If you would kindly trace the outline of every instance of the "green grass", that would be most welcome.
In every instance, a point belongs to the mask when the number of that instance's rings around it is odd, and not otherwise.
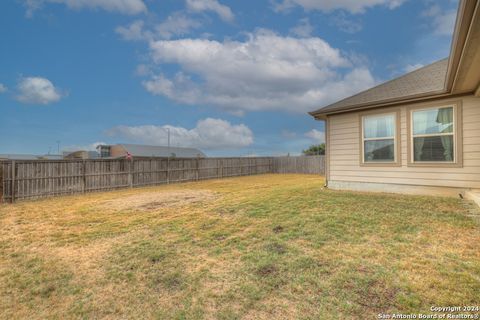
[[[0,318],[58,319],[67,318],[236,319],[372,319],[379,313],[403,312],[429,312],[430,306],[478,305],[480,301],[480,227],[470,204],[459,199],[332,191],[323,188],[323,179],[316,176],[286,175],[266,175],[93,194],[0,206]],[[152,196],[177,197],[180,191],[185,191],[176,204],[161,205],[160,201],[152,202]],[[187,202],[190,196],[208,194],[204,201]],[[142,200],[135,204],[132,199]],[[123,206],[110,205],[118,202]]]

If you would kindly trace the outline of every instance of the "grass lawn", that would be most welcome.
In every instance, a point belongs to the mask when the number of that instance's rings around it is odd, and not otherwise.
[[[477,212],[471,204],[460,199],[345,192],[326,190],[321,177],[300,175],[264,175],[76,196],[0,206],[0,319],[23,318],[36,319],[59,318],[256,319],[375,319],[379,312],[429,312],[431,306],[480,305],[480,226]]]

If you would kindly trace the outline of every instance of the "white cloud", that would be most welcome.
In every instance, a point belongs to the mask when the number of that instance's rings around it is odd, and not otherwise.
[[[187,8],[192,11],[197,12],[210,11],[214,12],[223,20],[229,22],[233,21],[235,17],[233,13],[229,7],[225,5],[221,4],[216,0],[186,0]]]
[[[455,22],[457,14],[458,13],[454,10],[446,12],[442,15],[435,18],[435,33],[439,35],[442,35],[451,36],[454,30]]]
[[[432,28],[435,35],[446,36],[451,36],[454,30],[455,23],[457,14],[457,10],[443,10],[439,5],[433,5],[426,10],[422,12],[422,15],[431,19],[430,24]]]
[[[308,18],[304,18],[299,21],[298,25],[290,29],[290,33],[299,37],[301,37],[305,38],[310,37],[312,33],[314,30],[313,26],[310,24],[310,20]]]
[[[44,105],[52,103],[59,101],[62,97],[61,92],[55,87],[51,81],[45,78],[39,77],[27,77],[21,79],[17,87],[18,93],[16,99],[22,103],[35,104],[44,104]]]
[[[335,26],[340,30],[344,32],[352,34],[361,31],[363,27],[361,23],[352,19],[353,18],[347,18],[347,16],[344,12],[340,12],[340,13],[334,16],[331,21],[331,24]]]
[[[202,26],[200,22],[189,17],[182,13],[178,12],[167,17],[166,20],[153,26],[149,29],[145,27],[145,22],[141,20],[134,21],[129,26],[120,26],[115,29],[116,32],[121,35],[124,40],[135,41],[153,41],[159,39],[169,39],[174,36],[180,36],[185,35],[191,32],[191,30],[198,28]]]
[[[163,95],[172,98],[174,98],[175,91],[174,84],[172,81],[166,78],[162,75],[158,75],[160,76],[154,76],[151,80],[145,81],[144,80],[143,84],[147,91],[148,91],[156,95]],[[192,104],[195,101],[191,101]],[[185,98],[182,99],[185,101]]]
[[[182,13],[174,13],[168,17],[165,21],[157,25],[155,28],[156,33],[163,39],[169,39],[173,36],[183,35],[187,34],[192,30],[200,27],[201,23],[189,17]]]
[[[0,94],[5,92],[7,91],[7,87],[1,83],[0,84]]]
[[[324,143],[325,141],[325,132],[314,129],[311,130],[306,133],[305,132],[305,136],[319,143]]]
[[[52,3],[55,4],[63,4],[72,9],[80,9],[84,8],[97,9],[101,9],[112,12],[119,12],[119,13],[132,15],[147,12],[147,8],[143,0],[24,0],[24,4],[27,9],[27,16],[32,16],[35,11],[41,8],[46,4]]]
[[[227,121],[219,119],[208,118],[198,121],[196,128],[190,129],[168,125],[160,126],[151,125],[133,126],[117,126],[107,131],[107,135],[121,137],[132,141],[156,145],[167,145],[167,133],[169,128],[171,137],[171,145],[183,147],[194,147],[204,149],[228,149],[245,147],[252,144],[254,137],[252,132],[245,124],[233,125]]]
[[[416,64],[408,64],[404,69],[405,72],[408,73],[416,70],[423,67],[425,65],[418,63]]]
[[[303,7],[306,10],[317,10],[325,12],[330,12],[336,10],[344,10],[354,14],[362,13],[368,8],[380,5],[393,9],[401,5],[401,4],[407,0],[280,0],[276,1],[273,1],[274,9],[276,11],[287,11],[297,6]]]
[[[152,34],[144,30],[144,21],[140,20],[138,20],[133,22],[129,25],[125,27],[124,26],[120,26],[115,29],[116,33],[118,33],[124,40],[133,41],[148,40],[152,38]]]
[[[240,114],[245,111],[276,110],[303,112],[311,110],[372,86],[375,82],[368,69],[362,66],[353,66],[350,60],[342,55],[338,49],[333,48],[321,38],[303,38],[283,37],[267,30],[261,30],[249,35],[246,41],[227,41],[221,42],[203,39],[186,39],[167,41],[152,41],[150,45],[153,62],[159,64],[177,64],[181,71],[171,77],[161,73],[143,82],[145,88],[153,94],[165,96],[173,100],[189,105],[207,104],[214,105],[236,114]]]
[[[62,148],[62,151],[72,152],[77,151],[96,151],[96,147],[99,145],[104,145],[107,143],[103,142],[94,142],[94,143],[83,145],[74,145],[64,146],[66,147]]]

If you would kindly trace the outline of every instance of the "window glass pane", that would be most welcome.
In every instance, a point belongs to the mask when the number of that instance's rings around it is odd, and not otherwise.
[[[418,111],[413,112],[413,135],[424,134],[447,133],[453,133],[453,107],[447,107],[445,108],[433,109]]]
[[[426,137],[418,137],[414,138],[413,142],[414,156],[414,161],[439,161],[450,162],[454,161],[454,144],[453,135],[444,135],[446,136]]]
[[[394,139],[385,139],[383,140],[372,140],[364,142],[364,162],[394,162]]]
[[[381,115],[379,116],[372,116],[364,117],[364,138],[385,138],[394,137],[395,131],[395,115]]]

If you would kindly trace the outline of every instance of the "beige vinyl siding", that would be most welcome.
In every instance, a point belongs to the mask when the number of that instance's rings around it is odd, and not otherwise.
[[[408,166],[407,119],[407,105],[400,107],[400,153],[401,166],[397,167],[387,166],[372,166],[366,167],[360,165],[360,135],[359,112],[329,116],[329,152],[329,181],[387,183],[410,185],[464,188],[480,188],[480,99],[472,95],[456,99],[462,101],[462,124],[463,141],[457,141],[463,145],[463,158],[461,167],[416,167]],[[391,110],[394,107],[379,109],[379,113]],[[438,105],[450,101],[451,99],[438,100]]]

